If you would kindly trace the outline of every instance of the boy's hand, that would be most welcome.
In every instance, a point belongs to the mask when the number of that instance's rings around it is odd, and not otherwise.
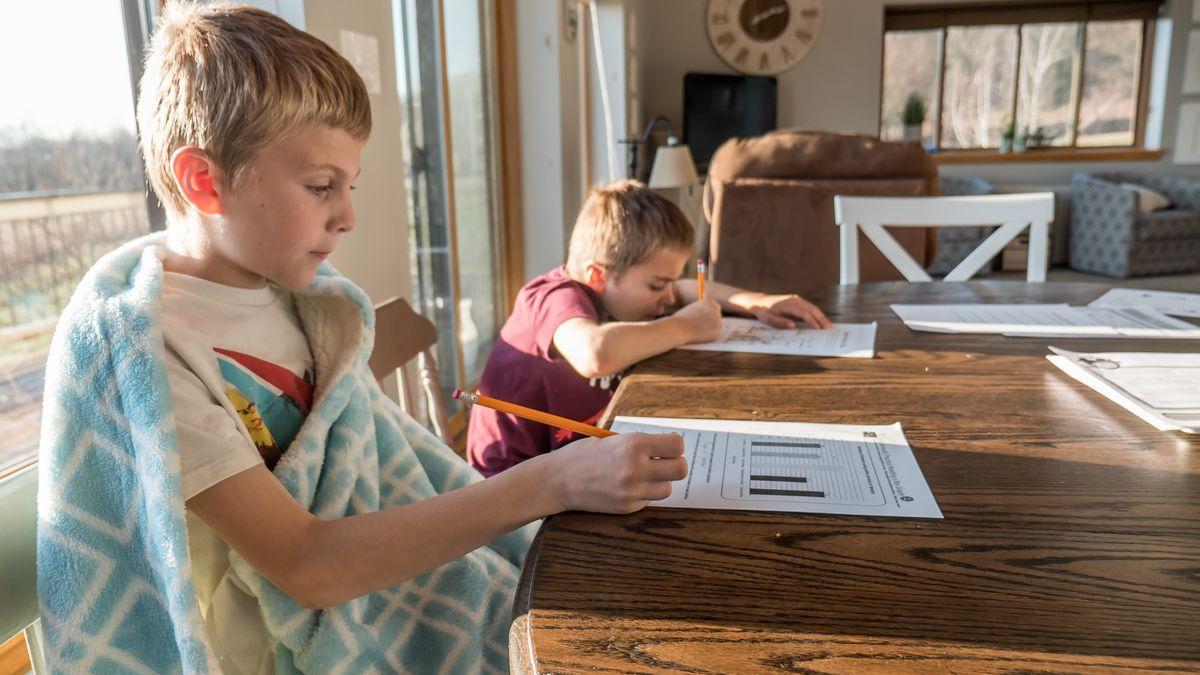
[[[721,309],[719,304],[711,299],[707,298],[686,305],[677,311],[673,316],[682,322],[690,337],[687,343],[701,343],[715,341],[719,336],[721,324]]]
[[[776,328],[789,329],[796,328],[795,320],[802,320],[810,327],[816,329],[824,329],[831,328],[833,324],[819,308],[797,295],[762,295],[754,304],[755,306],[750,310],[758,320]]]
[[[664,499],[671,494],[670,482],[686,478],[687,468],[682,437],[676,434],[656,434],[630,433],[601,438],[589,438],[576,441],[550,453],[546,458],[557,463],[554,473],[559,502],[563,510],[573,510],[623,514],[641,510],[651,501]]]

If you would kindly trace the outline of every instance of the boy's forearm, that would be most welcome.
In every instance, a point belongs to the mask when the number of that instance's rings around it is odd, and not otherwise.
[[[308,537],[309,563],[302,575],[311,590],[306,603],[320,607],[331,606],[404,581],[456,559],[525,524],[562,510],[549,456],[530,459],[492,478],[443,494],[406,505],[340,519],[315,521]]]
[[[764,294],[716,282],[706,281],[705,286],[705,297],[715,301],[720,305],[723,311],[741,314],[752,314]],[[689,304],[699,299],[697,282],[692,279],[680,279],[675,282],[676,291],[683,305]]]
[[[691,341],[691,337],[685,326],[671,316],[667,316],[647,322],[624,322],[604,324],[599,328],[602,332],[598,347],[602,376],[621,372],[633,365],[646,359],[668,351]]]

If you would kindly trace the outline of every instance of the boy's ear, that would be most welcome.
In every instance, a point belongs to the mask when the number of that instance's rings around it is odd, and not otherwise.
[[[589,260],[585,265],[583,272],[583,283],[592,290],[597,293],[603,292],[607,284],[607,271],[604,266],[593,260]]]
[[[171,169],[178,187],[185,200],[204,215],[220,215],[222,210],[218,188],[219,168],[204,151],[194,146],[186,146],[178,149],[171,155]]]

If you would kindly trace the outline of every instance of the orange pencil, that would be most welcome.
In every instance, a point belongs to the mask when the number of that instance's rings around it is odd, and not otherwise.
[[[466,392],[456,389],[453,394],[453,399],[461,399],[473,404],[485,406],[501,412],[509,413],[530,420],[594,437],[605,437],[617,434],[612,431],[533,409],[496,399],[474,392]]]
[[[706,264],[703,259],[697,259],[697,272],[698,292],[700,301],[704,299],[705,291],[704,287],[705,283]]]

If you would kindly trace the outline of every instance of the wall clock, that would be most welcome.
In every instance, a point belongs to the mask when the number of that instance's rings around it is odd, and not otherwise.
[[[823,10],[823,0],[709,0],[706,16],[707,32],[712,46],[726,63],[741,72],[754,75],[771,75],[779,73],[795,65],[808,53],[820,29]]]

